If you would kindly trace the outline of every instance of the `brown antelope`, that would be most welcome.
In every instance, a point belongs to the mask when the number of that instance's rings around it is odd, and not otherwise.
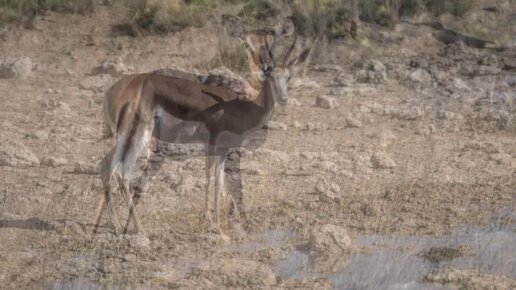
[[[231,35],[239,38],[246,44],[252,76],[249,82],[255,85],[259,92],[254,100],[243,100],[236,97],[234,92],[225,87],[205,85],[188,77],[176,77],[154,73],[130,75],[120,80],[108,90],[104,104],[104,111],[106,122],[116,137],[116,144],[102,161],[101,173],[104,190],[100,197],[97,211],[95,233],[105,206],[109,208],[110,218],[117,234],[119,226],[118,220],[112,208],[110,180],[115,172],[121,191],[124,194],[129,207],[129,216],[124,229],[127,230],[128,222],[132,217],[137,232],[144,233],[136,211],[129,185],[131,172],[142,149],[147,146],[152,136],[161,141],[173,143],[201,143],[205,145],[207,182],[205,197],[205,216],[209,225],[213,225],[210,206],[210,177],[215,166],[214,196],[215,226],[219,232],[219,194],[224,185],[224,170],[228,149],[239,147],[247,136],[265,125],[273,114],[276,103],[283,103],[288,99],[287,84],[290,77],[290,67],[303,61],[306,57],[308,50],[289,62],[289,57],[296,44],[296,36],[280,67],[275,65],[272,52],[277,39],[293,33],[293,25],[288,21],[272,30],[246,32],[239,21],[232,21],[228,30]],[[237,213],[239,204],[232,201]]]

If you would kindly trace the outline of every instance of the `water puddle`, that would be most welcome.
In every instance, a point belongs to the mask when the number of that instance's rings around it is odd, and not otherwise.
[[[486,227],[467,226],[456,229],[451,235],[439,236],[405,236],[383,235],[361,235],[356,238],[356,245],[364,251],[358,251],[344,258],[345,262],[342,267],[333,272],[317,272],[312,265],[307,251],[298,247],[289,251],[286,258],[278,261],[273,265],[273,269],[280,277],[295,279],[318,278],[324,278],[331,282],[335,289],[447,289],[434,284],[423,283],[424,277],[435,269],[443,267],[453,267],[459,269],[477,269],[482,273],[501,274],[516,280],[516,225],[512,217],[509,223],[503,224],[498,221]],[[256,250],[262,247],[278,247],[291,243],[299,237],[289,232],[275,230],[266,232],[263,239],[259,242],[246,245],[242,249]]]

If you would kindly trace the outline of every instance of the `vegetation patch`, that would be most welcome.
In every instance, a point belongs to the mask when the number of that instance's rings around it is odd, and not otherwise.
[[[41,14],[47,11],[52,11],[72,13],[79,13],[83,14],[92,11],[94,5],[93,0],[0,0],[0,25],[7,23],[16,23],[25,24],[31,21],[36,15]]]

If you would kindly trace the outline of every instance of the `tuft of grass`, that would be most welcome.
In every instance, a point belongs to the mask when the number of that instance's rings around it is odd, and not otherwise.
[[[133,30],[128,32],[133,35],[150,34],[162,34],[170,32],[178,31],[191,26],[198,27],[202,27],[205,23],[211,11],[215,11],[219,3],[218,1],[200,0],[134,0],[130,5],[131,22],[130,26]]]
[[[425,0],[424,3],[426,7],[433,15],[438,16],[442,14],[448,13],[458,17],[461,17],[472,8],[474,7],[476,0]]]
[[[275,17],[281,13],[282,9],[282,5],[281,1],[273,0],[248,0],[243,2],[244,5],[241,14],[255,18],[259,20],[263,20],[270,17]]]
[[[26,21],[31,21],[36,15],[41,14],[47,11],[54,11],[68,13],[75,13],[84,14],[92,11],[94,4],[94,0],[0,0],[0,25],[15,22],[22,23]]]
[[[347,22],[352,19],[356,9],[356,0],[295,0],[291,3],[293,19],[297,29],[301,34],[308,35],[316,35],[327,34],[330,38],[341,37],[347,34]]]

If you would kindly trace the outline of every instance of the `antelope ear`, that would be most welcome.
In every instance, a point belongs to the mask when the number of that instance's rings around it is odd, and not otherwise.
[[[292,35],[295,31],[295,26],[293,21],[291,17],[287,17],[284,19],[274,27],[274,32],[276,37],[284,37]]]
[[[230,36],[238,38],[245,41],[245,28],[241,19],[235,16],[225,14],[223,15],[222,16],[222,24],[226,31]]]

